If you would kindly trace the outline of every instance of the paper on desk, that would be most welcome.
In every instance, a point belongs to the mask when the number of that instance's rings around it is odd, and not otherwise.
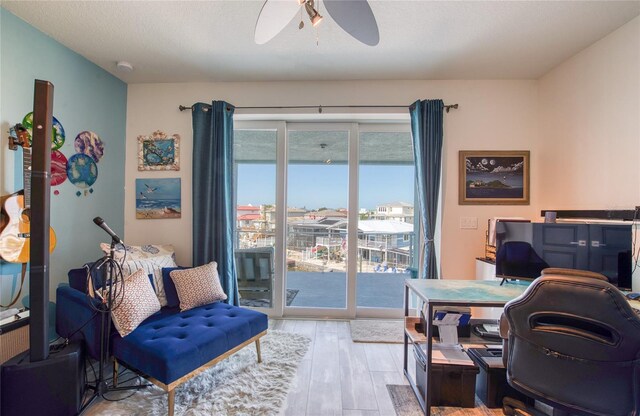
[[[499,331],[499,325],[495,324],[485,324],[487,323],[483,324],[483,325],[486,331],[498,333]]]
[[[457,325],[438,325],[440,340],[441,345],[458,345],[458,340]]]
[[[432,363],[458,365],[466,365],[473,366],[474,364],[470,357],[466,353],[460,345],[446,345],[434,344],[432,350]]]

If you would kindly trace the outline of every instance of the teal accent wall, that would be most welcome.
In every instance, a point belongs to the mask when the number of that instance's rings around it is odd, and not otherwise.
[[[0,145],[0,193],[4,195],[22,189],[22,151],[12,152],[7,149],[8,127],[22,121],[23,116],[33,110],[34,79],[48,80],[54,84],[54,115],[62,124],[66,133],[66,140],[60,150],[68,158],[75,154],[74,139],[81,131],[89,130],[98,134],[105,146],[104,155],[98,164],[98,177],[92,188],[94,193],[85,193],[67,180],[62,184],[52,188],[51,203],[51,224],[57,235],[58,244],[51,256],[50,273],[50,298],[55,302],[55,291],[59,283],[67,282],[67,271],[102,256],[98,246],[101,241],[108,241],[106,234],[92,223],[94,216],[101,216],[114,231],[123,235],[124,227],[124,186],[127,85],[123,82],[28,24],[4,9],[0,7],[0,129],[2,139]],[[13,291],[19,285],[20,265],[0,261],[0,303],[7,303]],[[83,192],[80,197],[76,196],[77,191]]]

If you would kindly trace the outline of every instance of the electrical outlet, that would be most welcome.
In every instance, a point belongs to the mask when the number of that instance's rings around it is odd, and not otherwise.
[[[476,229],[478,228],[478,224],[477,217],[460,217],[460,229]]]

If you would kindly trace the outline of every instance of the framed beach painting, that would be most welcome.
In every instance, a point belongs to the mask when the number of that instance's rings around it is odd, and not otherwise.
[[[181,218],[181,178],[148,179],[136,179],[136,219],[156,219]]]
[[[530,204],[529,187],[529,169],[530,151],[459,151],[459,205],[479,205],[483,204],[502,205],[526,205]]]
[[[163,170],[179,170],[180,142],[180,137],[177,133],[170,136],[159,130],[148,136],[138,136],[138,171]]]

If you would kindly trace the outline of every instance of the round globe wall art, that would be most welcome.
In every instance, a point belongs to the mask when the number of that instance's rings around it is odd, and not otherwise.
[[[104,154],[104,146],[103,142],[97,134],[91,131],[83,131],[76,136],[74,143],[74,147],[77,153],[85,154],[93,159],[96,163],[100,161]]]
[[[52,130],[52,143],[51,150],[57,150],[64,144],[65,140],[65,132],[63,127],[56,117],[53,117]],[[29,134],[29,142],[31,143],[32,139],[33,117],[33,111],[24,116],[22,121],[22,125],[26,128]]]
[[[56,150],[51,153],[51,186],[57,186],[63,183],[67,178],[67,159],[63,153],[58,150]]]
[[[97,165],[91,157],[81,153],[77,153],[70,157],[67,163],[67,176],[70,182],[76,186],[76,187],[85,189],[90,187],[96,182],[98,175],[98,170]]]

